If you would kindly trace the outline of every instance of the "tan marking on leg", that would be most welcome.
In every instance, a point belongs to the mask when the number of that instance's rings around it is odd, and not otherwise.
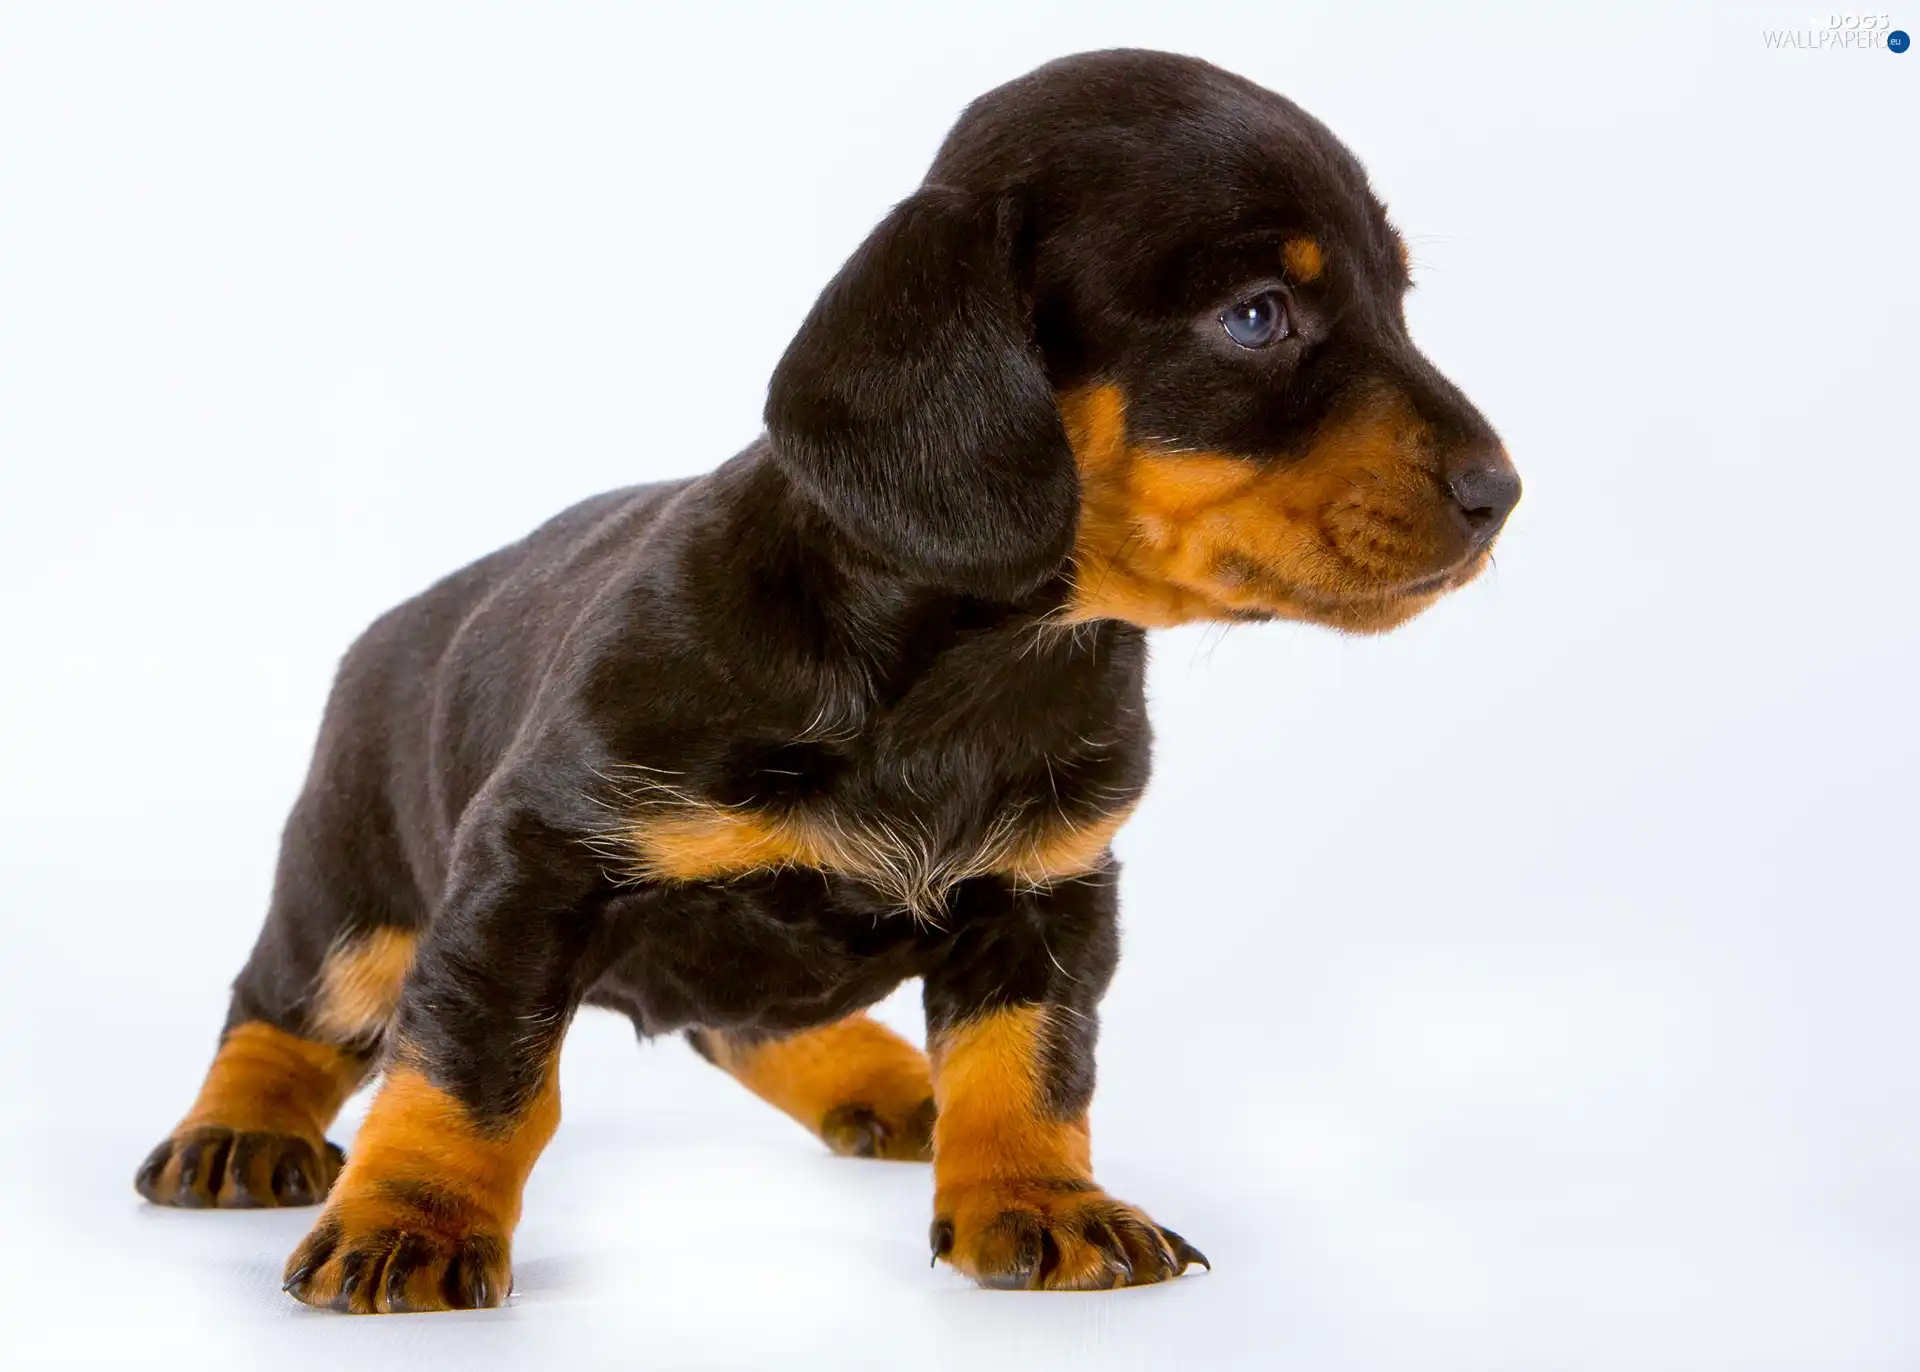
[[[462,1201],[474,1221],[508,1234],[517,1225],[525,1181],[559,1124],[560,1106],[556,1057],[535,1097],[520,1117],[499,1130],[480,1127],[456,1098],[436,1086],[416,1067],[402,1067],[388,1075],[354,1141],[354,1153],[341,1180],[339,1209],[345,1212],[363,1204],[375,1183],[400,1179],[420,1180]]]
[[[497,1127],[480,1124],[457,1099],[435,1085],[403,1055],[370,1107],[350,1159],[314,1228],[287,1262],[288,1290],[303,1302],[358,1313],[481,1307],[500,1303],[510,1287],[510,1238],[520,1215],[524,1185],[561,1118],[556,1053],[538,1092],[518,1117]]]
[[[401,991],[415,954],[417,939],[413,931],[382,927],[336,947],[324,961],[311,1017],[314,1028],[329,1038],[344,1042],[363,1041],[383,1034],[397,1007]]]
[[[362,1060],[334,1046],[297,1037],[264,1022],[250,1021],[234,1026],[223,1039],[194,1104],[181,1123],[180,1130],[203,1125],[219,1125],[238,1130],[321,1137],[348,1096],[356,1089],[366,1070]]]
[[[1002,1009],[950,1029],[934,1041],[933,1060],[937,1113],[935,1129],[936,1186],[943,1191],[1003,1178],[1087,1181],[1091,1176],[1089,1131],[1085,1114],[1064,1121],[1048,1117],[1042,1107],[1042,1062],[1049,1012],[1045,1007],[1029,1005]]]
[[[1161,1228],[1141,1211],[1108,1195],[1093,1182],[1087,1117],[1055,1118],[1045,1104],[1044,1078],[1051,1010],[1037,1005],[999,1009],[940,1034],[934,1046],[936,1094],[934,1252],[985,1286],[1055,1290],[1080,1290],[1159,1282],[1180,1274],[1189,1262],[1205,1260],[1180,1237]]]
[[[226,1032],[192,1108],[166,1139],[151,1152],[134,1179],[138,1193],[156,1204],[195,1207],[234,1208],[313,1204],[325,1195],[339,1169],[338,1152],[325,1140],[325,1130],[366,1073],[366,1059],[333,1045],[303,1039],[264,1022],[247,1021]]]
[[[831,1024],[772,1040],[744,1042],[722,1033],[701,1030],[698,1045],[722,1068],[755,1093],[827,1142],[837,1152],[901,1160],[924,1160],[930,1157],[933,1089],[927,1059],[921,1051],[863,1012]]]

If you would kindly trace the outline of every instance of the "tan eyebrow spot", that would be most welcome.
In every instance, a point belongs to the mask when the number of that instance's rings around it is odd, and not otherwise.
[[[1312,282],[1320,276],[1324,268],[1324,256],[1320,246],[1313,238],[1304,236],[1287,239],[1282,245],[1281,260],[1286,273],[1291,280],[1301,284]]]

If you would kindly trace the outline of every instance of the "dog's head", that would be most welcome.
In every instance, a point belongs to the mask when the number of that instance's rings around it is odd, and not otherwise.
[[[1401,304],[1409,283],[1405,249],[1352,154],[1293,103],[1199,60],[1146,52],[1104,52],[1059,60],[976,100],[949,135],[921,190],[897,206],[830,283],[778,365],[766,413],[778,461],[849,539],[895,567],[949,589],[1011,601],[1065,576],[1068,618],[1116,617],[1155,627],[1195,619],[1297,618],[1362,632],[1392,628],[1479,573],[1521,486],[1492,427],[1410,342]]]

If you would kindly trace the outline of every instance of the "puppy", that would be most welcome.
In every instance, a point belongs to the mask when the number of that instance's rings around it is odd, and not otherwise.
[[[1147,786],[1146,629],[1200,620],[1292,619],[1365,633],[1396,627],[1479,573],[1521,487],[1492,428],[1408,340],[1406,251],[1352,154],[1291,102],[1196,59],[1122,50],[1063,59],[985,95],[963,112],[922,187],[896,206],[825,289],[771,377],[764,436],[708,476],[617,491],[584,502],[379,619],[344,657],[306,785],[287,823],[271,904],[198,1100],[137,1174],[137,1190],[158,1205],[326,1205],[286,1266],[286,1290],[305,1303],[356,1313],[486,1307],[505,1298],[523,1185],[561,1117],[555,1065],[568,1024],[583,1003],[624,1012],[644,1037],[684,1030],[697,1051],[843,1154],[934,1163],[933,1253],[985,1286],[1076,1290],[1160,1282],[1205,1259],[1181,1236],[1099,1188],[1088,1161],[1096,1008],[1116,963],[1117,868],[1108,846]],[[862,1013],[905,979],[923,978],[930,1058]],[[347,1159],[324,1137],[337,1109],[376,1066],[385,1077]]]

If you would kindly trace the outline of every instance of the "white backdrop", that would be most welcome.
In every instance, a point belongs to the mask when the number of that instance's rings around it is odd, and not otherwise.
[[[0,6],[0,1155],[0,1361],[7,1365],[763,1367],[1862,1370],[1920,1366],[1920,1111],[1913,854],[1920,684],[1913,141],[1920,56],[1768,48],[1764,29],[1806,29],[1805,5],[1539,7],[1358,4],[524,5],[48,4]],[[1396,636],[1365,642],[1287,626],[1168,633],[1156,641],[1157,782],[1126,835],[1128,952],[1108,1005],[1094,1137],[1105,1182],[1203,1245],[1217,1269],[1163,1289],[1058,1298],[983,1294],[926,1265],[927,1174],[834,1158],[673,1042],[639,1050],[622,1020],[583,1017],[564,1063],[569,1122],[533,1179],[508,1310],[357,1322],[296,1309],[276,1276],[311,1212],[209,1215],[143,1209],[130,1174],[190,1099],[263,905],[276,841],[338,652],[374,613],[591,491],[710,467],[753,436],[767,372],[817,289],[923,166],[964,101],[1056,54],[1117,43],[1179,49],[1214,59],[1301,100],[1358,151],[1416,250],[1415,335],[1503,431],[1528,485],[1493,574]],[[918,1032],[910,994],[887,1013]]]

